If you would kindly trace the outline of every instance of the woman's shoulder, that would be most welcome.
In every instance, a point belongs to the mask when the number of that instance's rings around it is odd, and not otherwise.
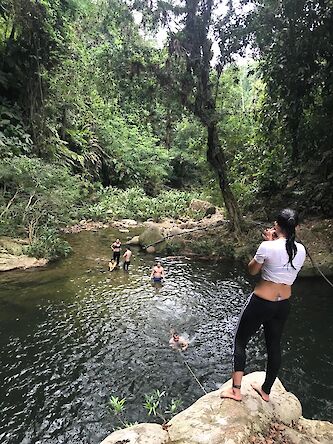
[[[297,251],[302,253],[306,254],[306,250],[304,245],[303,244],[299,242],[295,242],[297,249]]]

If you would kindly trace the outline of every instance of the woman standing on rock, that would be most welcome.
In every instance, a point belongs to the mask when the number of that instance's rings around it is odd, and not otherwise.
[[[265,230],[263,236],[265,241],[261,243],[254,257],[248,265],[250,274],[255,275],[261,272],[261,279],[254,289],[242,310],[235,332],[233,354],[233,361],[232,388],[222,391],[221,397],[241,401],[241,383],[244,372],[246,360],[246,347],[249,340],[263,324],[268,358],[265,381],[262,386],[253,384],[252,386],[265,401],[269,401],[269,395],[273,384],[278,374],[281,361],[281,348],[280,343],[284,325],[290,310],[291,287],[304,262],[306,254],[303,244],[295,242],[295,228],[298,224],[298,217],[296,211],[289,209],[284,209],[279,213],[273,228]]]

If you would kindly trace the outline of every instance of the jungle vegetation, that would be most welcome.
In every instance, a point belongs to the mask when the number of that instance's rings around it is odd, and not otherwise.
[[[52,258],[67,251],[57,239],[57,229],[62,225],[85,218],[130,217],[146,218],[148,214],[175,217],[185,211],[192,196],[202,196],[226,208],[233,230],[240,236],[242,231],[242,215],[249,213],[267,216],[279,205],[291,205],[300,209],[304,216],[332,216],[333,152],[333,1],[297,0],[246,0],[234,6],[230,1],[205,0],[1,0],[0,9],[0,234],[29,236],[32,253],[41,255],[52,249]],[[164,45],[157,45],[155,36],[163,28],[165,35]]]

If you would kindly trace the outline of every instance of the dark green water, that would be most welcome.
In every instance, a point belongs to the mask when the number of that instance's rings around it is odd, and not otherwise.
[[[148,279],[154,257],[136,253],[128,275],[121,270],[111,273],[106,272],[109,246],[116,233],[101,231],[97,233],[81,233],[70,238],[76,252],[69,259],[41,270],[1,274],[0,317],[0,442],[4,444],[56,444],[60,443],[83,444],[97,444],[109,434],[116,425],[105,404],[111,395],[127,397],[127,418],[130,422],[147,420],[142,406],[144,394],[156,389],[166,390],[170,397],[182,397],[185,408],[202,395],[201,390],[177,355],[168,345],[170,326],[185,332],[195,339],[186,353],[188,361],[207,391],[214,390],[230,377],[232,337],[239,313],[253,284],[242,267],[231,263],[212,263],[189,260],[162,259],[167,272],[167,279],[162,288],[153,287]],[[299,279],[294,287],[293,308],[285,331],[283,365],[280,377],[286,387],[302,401],[304,417],[332,420],[333,404],[332,360],[333,344],[333,297],[330,287],[320,279]],[[265,362],[263,338],[261,334],[250,342],[248,352],[248,371],[263,370]]]

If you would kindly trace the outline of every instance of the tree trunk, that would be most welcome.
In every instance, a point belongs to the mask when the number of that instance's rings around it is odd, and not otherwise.
[[[240,237],[242,229],[242,217],[237,202],[228,183],[226,161],[223,151],[220,146],[215,122],[207,127],[208,133],[208,140],[207,159],[210,164],[218,175],[220,189],[222,193],[226,208],[228,212],[233,229],[237,237]]]

